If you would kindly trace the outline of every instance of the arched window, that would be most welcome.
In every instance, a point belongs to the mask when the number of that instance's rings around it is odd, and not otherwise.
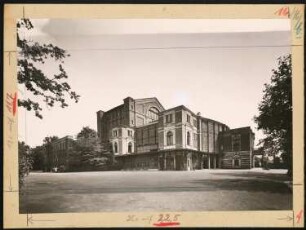
[[[116,141],[114,144],[114,153],[118,153],[118,145]]]
[[[167,134],[167,145],[173,145],[173,133],[170,131],[168,131]]]
[[[152,119],[152,121],[158,120],[158,118],[159,110],[155,107],[151,107],[148,111],[148,115],[147,113],[148,118]]]
[[[187,132],[187,145],[190,145],[190,132]]]
[[[132,143],[130,141],[128,144],[128,153],[132,153]]]

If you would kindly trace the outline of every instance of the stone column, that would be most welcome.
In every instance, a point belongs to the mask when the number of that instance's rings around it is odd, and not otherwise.
[[[168,169],[167,168],[166,161],[166,154],[164,154],[164,170]]]
[[[186,167],[187,171],[189,171],[191,167],[190,166],[189,153],[187,153],[186,158]]]
[[[214,158],[214,169],[216,169],[216,156],[214,156],[213,160]]]
[[[255,154],[252,159],[253,163],[253,168],[255,168]]]
[[[176,155],[174,153],[173,160],[174,166],[174,170],[176,170]]]
[[[210,169],[210,154],[208,154],[208,169]]]

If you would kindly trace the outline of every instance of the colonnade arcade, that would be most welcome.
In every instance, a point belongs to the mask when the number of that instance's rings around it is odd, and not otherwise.
[[[221,168],[220,165],[219,158],[218,154],[201,152],[197,151],[189,150],[163,150],[165,151],[160,151],[158,157],[158,169],[161,170],[185,170],[206,169],[210,169]]]

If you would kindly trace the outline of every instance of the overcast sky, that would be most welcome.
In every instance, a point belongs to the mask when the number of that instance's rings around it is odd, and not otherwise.
[[[68,51],[72,55],[65,60],[64,66],[69,77],[68,81],[73,89],[81,96],[79,103],[70,102],[68,107],[64,109],[57,107],[49,109],[43,106],[43,121],[35,117],[32,112],[27,112],[19,107],[19,140],[24,140],[31,146],[41,145],[45,136],[54,135],[61,137],[67,135],[76,135],[83,126],[89,126],[96,130],[96,111],[101,110],[106,111],[122,103],[124,98],[128,96],[135,98],[157,97],[166,109],[183,104],[196,113],[200,111],[202,116],[225,123],[231,128],[246,126],[251,126],[256,136],[256,144],[262,133],[257,130],[252,118],[257,114],[257,107],[262,97],[263,84],[269,82],[273,68],[277,68],[277,57],[290,53],[290,27],[289,20],[281,19],[216,20],[198,19],[154,19],[146,20],[142,19],[84,20],[57,20],[42,19],[32,20],[35,28],[30,32],[23,31],[22,35],[36,41],[55,44]],[[45,73],[52,75],[57,67],[52,61],[42,67]]]

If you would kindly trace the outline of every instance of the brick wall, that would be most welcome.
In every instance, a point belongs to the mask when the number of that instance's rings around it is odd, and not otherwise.
[[[222,162],[222,168],[228,169],[232,168],[236,168],[247,169],[251,168],[251,162],[250,151],[242,151],[238,152],[227,152],[223,153]],[[235,160],[239,160],[240,161],[239,164],[241,166],[235,166]]]
[[[220,148],[222,156],[221,164],[222,162],[222,168],[235,168],[248,169],[252,167],[252,154],[254,142],[254,135],[250,127],[241,128],[230,130],[220,133],[219,139],[220,143]]]

